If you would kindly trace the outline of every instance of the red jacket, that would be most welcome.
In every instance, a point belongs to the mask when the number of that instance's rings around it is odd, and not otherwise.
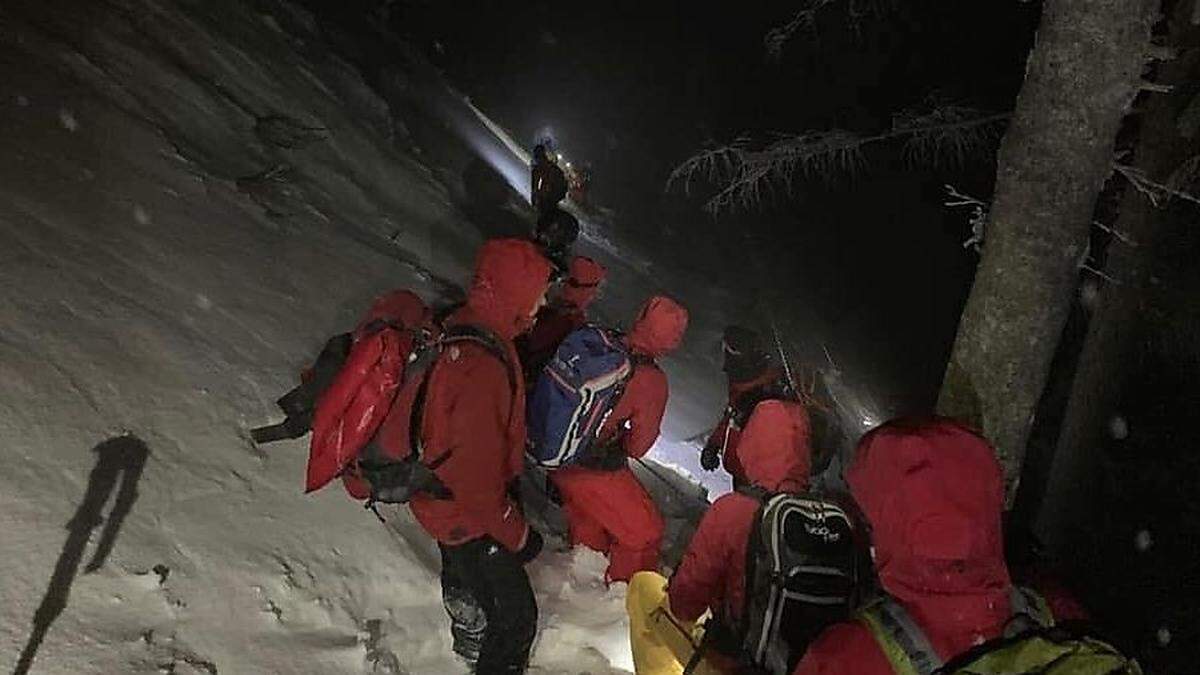
[[[753,379],[741,382],[729,381],[728,403],[726,411],[706,442],[706,447],[715,446],[724,449],[722,463],[727,473],[740,479],[744,474],[744,469],[738,455],[738,447],[743,431],[730,423],[732,416],[731,409],[744,404],[743,398],[752,397],[758,389],[765,387],[776,381],[782,373],[776,368],[769,368]]]
[[[688,323],[688,314],[685,308],[666,296],[654,296],[644,304],[626,340],[627,345],[636,362],[633,373],[622,395],[598,437],[603,444],[619,434],[621,447],[629,457],[640,458],[652,447],[659,435],[668,396],[668,382],[665,374],[653,361],[675,350],[680,343]]]
[[[587,257],[577,256],[571,260],[569,277],[559,291],[556,300],[540,310],[533,328],[517,342],[522,361],[528,376],[534,377],[549,360],[567,335],[587,323],[587,309],[595,299],[606,272],[604,267]]]
[[[1003,555],[1001,522],[1004,494],[1000,468],[988,443],[973,431],[947,419],[893,421],[865,435],[847,472],[848,485],[871,525],[876,570],[883,588],[912,615],[941,657],[946,660],[978,644],[1000,635],[1011,614],[1009,598],[1011,583]],[[894,672],[872,634],[858,621],[831,626],[814,642],[794,672],[798,675],[849,673],[860,675],[890,675]],[[1065,606],[1048,597],[1053,612]]]
[[[694,621],[708,608],[727,621],[741,616],[744,605],[747,548],[759,502],[751,497],[736,492],[725,494],[716,500],[703,516],[668,587],[671,611],[681,619]],[[791,401],[769,400],[756,405],[743,433],[740,445],[747,481],[770,492],[802,491],[807,487],[811,456],[808,417],[802,405]]]
[[[435,473],[453,495],[449,500],[418,495],[410,504],[413,514],[430,535],[444,544],[460,544],[487,534],[514,552],[522,547],[528,530],[519,508],[506,494],[507,484],[522,471],[525,438],[523,382],[512,339],[530,326],[536,304],[546,291],[551,268],[532,243],[513,239],[491,240],[482,248],[466,304],[445,321],[445,326],[472,325],[491,331],[508,353],[508,366],[482,346],[462,342],[449,346],[429,371],[422,426],[422,439],[427,464],[448,456]],[[386,423],[379,436],[382,443],[407,443],[406,439],[394,438]]]

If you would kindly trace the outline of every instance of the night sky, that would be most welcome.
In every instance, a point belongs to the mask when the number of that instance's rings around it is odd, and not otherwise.
[[[818,13],[815,30],[796,34],[776,61],[768,58],[763,39],[772,28],[786,23],[804,2],[725,3],[396,3],[391,26],[418,44],[456,86],[529,145],[547,131],[570,158],[594,166],[594,196],[599,203],[616,210],[658,250],[683,250],[695,274],[734,290],[740,305],[724,308],[734,318],[744,311],[759,288],[770,286],[768,301],[800,326],[810,354],[819,344],[828,344],[843,366],[867,382],[898,411],[927,409],[935,397],[977,256],[960,245],[969,234],[965,216],[942,207],[944,183],[987,200],[993,180],[994,145],[962,165],[912,166],[897,149],[885,147],[869,154],[869,167],[860,175],[801,185],[792,196],[753,212],[730,214],[715,220],[699,208],[710,191],[700,184],[692,197],[663,191],[670,170],[709,141],[726,142],[743,135],[766,140],[772,132],[841,128],[869,135],[888,129],[894,113],[932,98],[995,113],[1012,109],[1038,17],[1038,7],[1004,0],[911,7],[913,3],[859,2],[864,12],[854,20],[839,2]]]

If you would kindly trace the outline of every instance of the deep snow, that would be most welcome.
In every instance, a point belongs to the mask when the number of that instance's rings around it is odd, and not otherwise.
[[[449,192],[411,147],[404,125],[351,67],[328,51],[311,16],[281,1],[210,3],[142,0],[21,2],[0,4],[0,336],[0,564],[0,668],[14,669],[23,650],[36,648],[31,673],[196,673],[463,672],[450,653],[431,542],[402,510],[383,526],[334,487],[308,497],[301,494],[305,444],[302,440],[253,448],[245,429],[278,419],[272,402],[330,333],[345,329],[378,291],[412,286],[432,300],[463,279],[482,234],[464,221]],[[605,562],[593,553],[551,551],[530,566],[543,612],[534,670],[555,673],[618,673],[629,667],[621,588],[599,584]],[[666,434],[677,439],[706,421],[675,413],[683,409],[715,411],[719,392],[711,383],[674,403]],[[612,292],[604,311],[623,317],[652,284],[641,275]],[[110,554],[98,569],[86,573],[110,516],[128,507]],[[674,385],[713,379],[669,365]],[[41,644],[30,644],[36,618],[54,618]],[[128,468],[139,447],[149,452],[141,474]],[[61,617],[51,610],[69,589]]]

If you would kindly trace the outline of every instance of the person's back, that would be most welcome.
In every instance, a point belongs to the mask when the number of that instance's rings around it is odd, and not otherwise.
[[[686,328],[688,317],[685,309],[669,298],[657,295],[646,302],[625,341],[635,365],[622,393],[598,435],[594,454],[574,465],[552,472],[551,479],[561,495],[567,515],[571,541],[608,554],[610,562],[605,578],[610,581],[627,581],[636,571],[656,569],[664,524],[656,506],[627,465],[628,458],[639,458],[647,452],[658,437],[668,395],[667,378],[653,360],[674,350],[678,345]]]
[[[512,339],[529,327],[547,289],[550,266],[531,242],[509,239],[489,241],[481,250],[474,279],[465,304],[443,321],[447,331],[470,329],[488,337],[483,341],[451,343],[441,352],[425,377],[419,418],[421,459],[445,488],[441,494],[417,494],[409,505],[418,522],[438,543],[442,553],[442,586],[447,609],[451,614],[456,651],[469,660],[477,655],[479,672],[523,673],[536,630],[537,607],[522,565],[540,549],[540,536],[526,524],[520,509],[507,492],[508,483],[522,470],[525,437],[523,383]],[[394,407],[377,436],[377,442],[392,451],[409,446],[407,416]],[[464,608],[486,616],[486,627],[468,646],[462,629]]]
[[[698,672],[785,672],[797,661],[807,641],[831,621],[845,616],[856,598],[857,562],[866,554],[855,522],[829,498],[807,493],[810,468],[809,421],[804,407],[795,401],[769,400],[758,403],[746,426],[742,444],[747,483],[737,491],[720,496],[704,514],[677,569],[666,586],[664,599],[655,600],[663,579],[653,573],[640,573],[631,581],[629,607],[634,660],[640,674],[674,673],[687,664],[698,665]],[[713,615],[701,629],[692,626],[708,610]],[[849,553],[844,560],[825,556],[834,550]],[[790,586],[795,584],[804,589],[802,595]],[[827,528],[823,535],[809,528]]]
[[[534,148],[531,170],[531,203],[539,214],[543,213],[556,206],[566,195],[568,186],[565,174],[559,166],[550,158],[544,145],[539,145]]]
[[[723,368],[728,381],[728,404],[720,420],[703,447],[701,454],[701,467],[710,471],[722,466],[733,478],[735,486],[744,482],[744,469],[737,453],[743,428],[755,406],[763,400],[795,400],[783,372],[763,348],[757,334],[741,326],[731,325],[725,329],[723,340],[724,363]]]
[[[671,610],[676,617],[693,622],[710,607],[716,618],[728,626],[740,621],[745,604],[746,561],[751,532],[760,504],[760,500],[743,492],[736,491],[720,496],[706,511],[668,587]],[[747,425],[742,439],[748,483],[770,493],[803,491],[808,487],[810,455],[808,419],[803,407],[794,402],[766,401],[758,406]]]
[[[1003,505],[1003,481],[992,449],[982,437],[951,420],[894,420],[865,435],[846,474],[850,488],[871,526],[876,570],[883,590],[916,624],[943,662],[1001,634],[1012,615],[1010,596],[1013,589],[1004,560],[1000,518]],[[857,675],[891,675],[895,669],[865,617],[830,627],[816,640],[794,672],[798,675],[853,673]]]
[[[616,440],[626,456],[633,458],[641,458],[658,438],[668,395],[667,378],[656,360],[671,353],[679,346],[688,323],[688,312],[680,305],[666,296],[656,296],[645,302],[626,339],[626,344],[634,361],[634,370],[621,399],[615,407],[608,422],[600,433],[600,442]]]
[[[541,247],[544,254],[555,266],[556,278],[568,272],[568,267],[570,251],[579,234],[579,221],[572,215],[554,205],[538,215],[532,240]]]

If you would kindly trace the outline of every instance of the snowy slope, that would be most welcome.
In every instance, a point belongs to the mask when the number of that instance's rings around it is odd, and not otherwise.
[[[324,51],[308,15],[276,2],[55,1],[0,4],[0,440],[0,669],[13,671],[23,650],[37,649],[31,673],[198,673],[463,672],[450,653],[430,542],[403,512],[384,527],[333,488],[312,496],[301,495],[304,443],[279,443],[258,453],[246,439],[246,429],[276,419],[272,402],[326,336],[349,325],[375,293],[397,285],[424,289],[430,297],[462,278],[481,235],[463,223],[443,188],[409,151],[387,108],[348,66]],[[532,565],[544,623],[534,662],[542,672],[603,673],[629,666],[620,591],[597,584],[604,561],[588,553],[548,554]],[[101,544],[105,513],[120,524],[111,553],[95,571],[83,572]],[[31,644],[36,619],[54,619],[41,644]],[[135,461],[143,450],[149,453],[140,476]],[[69,588],[64,612],[51,611]]]

